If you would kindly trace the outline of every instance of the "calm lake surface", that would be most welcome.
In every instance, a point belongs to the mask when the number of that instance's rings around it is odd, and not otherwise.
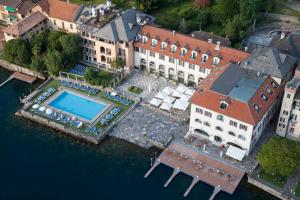
[[[170,200],[179,200],[183,199],[192,200],[208,200],[213,191],[212,187],[202,183],[197,184],[188,197],[184,199],[183,194],[193,179],[180,173],[167,188],[162,187],[173,171],[168,168],[160,165],[147,179],[142,178],[150,166],[150,158],[154,156],[156,150],[145,150],[129,143],[111,138],[107,139],[103,144],[96,146],[83,143],[57,133],[48,128],[15,116],[14,114],[20,106],[19,97],[28,93],[33,86],[19,81],[14,80],[0,89],[0,200],[68,200],[96,199],[107,200]],[[276,200],[273,197],[249,185],[244,181],[233,196],[221,193],[217,196],[216,200]],[[0,68],[0,83],[7,79],[10,73]]]

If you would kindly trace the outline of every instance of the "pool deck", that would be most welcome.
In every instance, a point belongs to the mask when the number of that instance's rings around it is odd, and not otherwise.
[[[149,171],[146,173],[145,178],[147,178],[151,173],[159,164],[163,164],[175,170],[164,186],[167,187],[168,185],[177,174],[181,172],[194,178],[192,182],[184,194],[185,198],[189,194],[192,189],[197,183],[201,181],[214,187],[214,191],[210,199],[214,199],[215,196],[221,191],[231,194],[233,194],[245,174],[245,172],[237,168],[235,168],[198,152],[185,145],[180,143],[174,142],[167,147],[161,154],[156,161]]]

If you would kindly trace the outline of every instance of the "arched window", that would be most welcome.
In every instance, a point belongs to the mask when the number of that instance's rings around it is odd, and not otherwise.
[[[228,134],[235,137],[236,135],[234,132],[230,131],[229,130]]]
[[[161,42],[161,49],[164,50],[166,49],[167,45],[167,43],[165,42]]]
[[[222,115],[217,115],[217,120],[222,121],[224,121],[224,116]]]
[[[178,77],[183,78],[184,78],[184,72],[180,71],[178,73]]]
[[[242,150],[244,150],[244,148],[243,148],[239,145],[232,142],[227,142],[227,145],[230,145],[238,148]]]
[[[210,123],[205,121],[206,122],[203,122],[204,125],[210,127],[211,126]]]
[[[205,63],[206,63],[208,59],[208,55],[207,54],[203,54],[202,56],[202,60],[201,61]]]
[[[106,57],[105,56],[101,56],[101,62],[106,62]]]
[[[145,36],[143,36],[142,39],[142,43],[145,44],[148,40],[149,39]]]
[[[156,68],[156,66],[154,62],[150,62],[149,66],[151,67],[149,68]]]
[[[165,71],[165,66],[163,65],[159,65],[159,71]]]
[[[214,141],[220,143],[222,142],[222,138],[219,136],[214,136]]]
[[[206,132],[200,129],[194,129],[194,132],[200,135],[205,137],[209,137],[209,134]]]
[[[190,74],[188,76],[188,80],[190,81],[194,81],[194,75]]]
[[[177,48],[177,46],[175,45],[171,45],[171,52],[174,53],[176,52]]]
[[[238,138],[243,141],[245,141],[246,140],[245,136],[241,135],[238,135]]]
[[[199,119],[197,118],[196,117],[195,122],[200,123],[201,123],[203,122]]]
[[[213,65],[215,65],[219,64],[220,60],[218,57],[214,57],[213,60]]]
[[[222,127],[216,126],[216,130],[221,131],[223,131],[223,129],[221,128]]]
[[[157,40],[156,39],[152,39],[151,46],[154,47],[156,46],[157,42]]]
[[[196,51],[192,51],[191,55],[191,59],[196,59],[197,55],[197,52]]]
[[[105,53],[105,48],[104,47],[100,47],[100,51],[101,53]]]
[[[181,48],[180,56],[181,55],[182,56],[186,55],[187,51],[187,49],[185,48]]]

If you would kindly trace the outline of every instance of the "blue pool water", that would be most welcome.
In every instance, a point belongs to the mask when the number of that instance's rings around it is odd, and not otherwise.
[[[93,101],[83,97],[64,91],[64,92],[57,97],[51,102],[50,101],[49,105],[55,108],[71,114],[76,116],[87,120],[90,121],[96,117],[98,115],[105,109],[106,105],[98,102]]]

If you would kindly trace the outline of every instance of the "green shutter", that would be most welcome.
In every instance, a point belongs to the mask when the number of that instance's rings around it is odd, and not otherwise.
[[[5,9],[6,11],[11,12],[16,12],[16,9],[12,7],[6,6]]]

